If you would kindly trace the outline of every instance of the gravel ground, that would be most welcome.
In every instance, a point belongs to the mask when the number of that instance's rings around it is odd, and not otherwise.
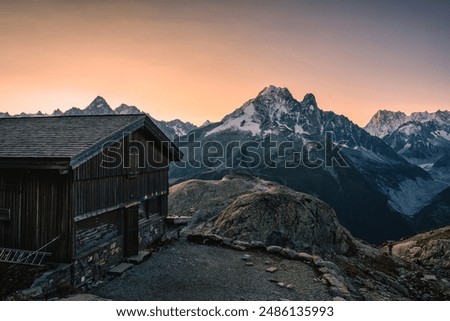
[[[314,271],[309,265],[299,261],[287,260],[263,251],[251,251],[243,252],[221,247],[194,244],[181,239],[176,242],[162,247],[151,258],[127,271],[123,275],[101,285],[90,293],[104,298],[114,300],[182,301],[187,300],[198,301],[257,300],[332,300],[327,286],[319,281]],[[250,255],[253,266],[246,266],[247,261],[243,260],[244,253]],[[278,286],[277,282],[293,285],[293,289]],[[273,273],[266,272],[265,269],[272,266],[279,269]]]

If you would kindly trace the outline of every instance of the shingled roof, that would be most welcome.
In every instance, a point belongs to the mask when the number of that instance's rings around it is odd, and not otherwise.
[[[108,142],[114,142],[120,140],[124,134],[143,128],[149,131],[159,141],[166,142],[173,160],[180,160],[181,154],[179,150],[145,114],[135,115],[109,115],[79,116],[4,118],[0,118],[0,166],[7,165],[14,160],[18,161],[26,159],[28,162],[37,161],[44,163],[51,160],[69,164],[73,168],[88,158],[101,152],[104,144]]]

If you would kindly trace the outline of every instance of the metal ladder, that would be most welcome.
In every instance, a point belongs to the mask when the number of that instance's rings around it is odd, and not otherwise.
[[[43,266],[42,262],[44,261],[45,257],[52,255],[48,252],[33,251],[17,249],[4,248],[0,248],[0,262],[7,263],[21,264],[35,266]]]

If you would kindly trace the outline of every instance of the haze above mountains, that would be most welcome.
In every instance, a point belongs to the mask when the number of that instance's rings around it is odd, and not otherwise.
[[[216,123],[207,122],[199,127],[179,120],[155,122],[168,137],[184,136],[191,132],[202,143],[219,142],[224,146],[229,142],[262,142],[268,134],[276,142],[293,142],[294,150],[301,150],[302,146],[311,142],[324,142],[325,132],[333,132],[335,143],[342,141],[340,150],[348,166],[320,166],[313,168],[301,165],[287,169],[285,160],[293,155],[284,155],[276,150],[272,158],[277,166],[272,168],[263,163],[251,164],[245,161],[247,155],[237,152],[231,152],[220,166],[206,166],[202,154],[186,156],[203,163],[198,169],[189,165],[185,168],[173,167],[170,174],[171,184],[194,178],[207,179],[219,179],[235,171],[244,172],[283,184],[295,190],[313,195],[325,201],[335,209],[341,223],[356,236],[371,242],[378,243],[391,239],[397,239],[427,229],[450,223],[450,159],[450,113],[445,111],[414,113],[408,117],[405,113],[379,110],[365,127],[361,128],[344,116],[319,109],[314,94],[307,94],[300,102],[285,88],[270,86],[263,89],[255,98],[251,99]],[[53,116],[71,115],[118,114],[141,113],[137,107],[123,104],[113,110],[102,97],[98,97],[84,109],[74,107],[63,113],[58,109],[54,111]],[[264,150],[256,148],[252,151],[254,157],[264,158]],[[185,138],[181,138],[179,142],[181,149],[190,147]],[[40,113],[32,115],[22,114],[16,116],[45,116]],[[226,166],[226,160],[236,165],[232,167]],[[4,117],[9,115],[0,113]]]

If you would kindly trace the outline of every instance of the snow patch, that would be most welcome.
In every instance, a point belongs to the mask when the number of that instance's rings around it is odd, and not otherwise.
[[[260,128],[260,124],[252,120],[252,117],[255,113],[255,109],[252,103],[243,109],[244,113],[240,116],[232,118],[228,118],[225,122],[217,127],[206,133],[205,137],[215,133],[231,129],[232,130],[248,131],[255,135],[259,135],[261,132]]]
[[[304,133],[305,132],[302,126],[298,124],[295,124],[294,129],[295,133],[298,135],[300,135]]]
[[[385,188],[384,191],[390,200],[389,201],[390,206],[396,210],[408,216],[412,217],[422,208],[427,204],[440,192],[446,187],[445,184],[440,183],[433,180],[426,180],[419,178],[415,180],[408,179],[401,182],[397,188]]]
[[[403,133],[408,136],[410,135],[419,133],[420,129],[421,128],[417,128],[419,127],[415,125],[410,123],[411,124],[404,125],[406,126],[401,126],[398,130],[398,132]]]
[[[427,171],[429,171],[432,167],[435,164],[433,163],[426,163],[422,164],[417,164],[418,166]]]
[[[436,138],[442,138],[446,140],[450,141],[450,133],[446,132],[448,131],[442,130],[438,130],[433,132],[432,131],[432,135]]]

